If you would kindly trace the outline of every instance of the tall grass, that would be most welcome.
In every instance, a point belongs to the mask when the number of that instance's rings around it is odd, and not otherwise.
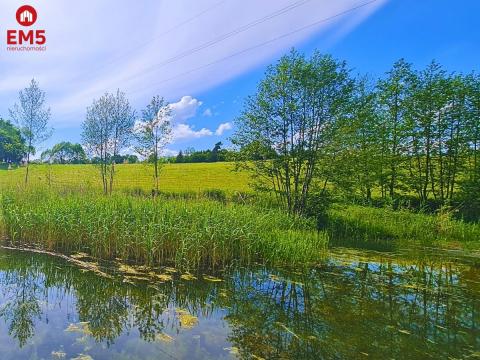
[[[92,193],[61,193],[37,188],[32,190],[7,190],[1,196],[2,230],[7,240],[16,245],[29,245],[68,253],[81,251],[103,259],[122,258],[151,265],[162,264],[172,264],[181,268],[222,267],[234,262],[245,263],[259,262],[270,263],[306,264],[319,260],[327,242],[327,235],[315,232],[315,223],[307,219],[292,218],[277,210],[261,210],[255,207],[236,204],[225,204],[219,201],[151,198],[127,196],[118,194],[108,197]]]
[[[353,240],[367,241],[382,240],[413,240],[422,244],[435,245],[443,243],[447,246],[461,247],[468,249],[480,249],[480,224],[470,223],[459,220],[455,220],[449,211],[438,211],[435,215],[418,213],[413,213],[407,210],[394,211],[386,208],[377,208],[354,205],[346,205],[344,206],[335,206],[329,210],[327,230],[333,238],[347,238]]]

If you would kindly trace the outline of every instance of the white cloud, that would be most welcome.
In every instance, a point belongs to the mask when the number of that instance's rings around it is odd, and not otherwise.
[[[0,108],[3,113],[31,77],[39,79],[42,87],[47,93],[47,100],[52,109],[52,115],[57,127],[71,128],[79,125],[84,118],[85,108],[106,91],[124,90],[136,108],[143,108],[153,94],[165,95],[169,101],[186,93],[194,94],[203,92],[260,66],[273,61],[293,46],[298,46],[315,35],[322,34],[327,38],[331,28],[347,31],[365,19],[388,0],[381,0],[332,21],[320,21],[358,5],[358,0],[308,1],[263,21],[258,21],[291,5],[293,0],[260,1],[256,0],[232,1],[205,0],[189,2],[188,7],[182,1],[148,1],[139,6],[136,2],[117,0],[66,2],[62,0],[36,1],[38,17],[35,27],[47,29],[47,51],[41,53],[29,52],[21,53],[2,51],[0,67],[8,73],[8,81],[0,82]],[[14,15],[19,5],[18,0],[2,0],[0,4],[0,21],[4,28],[19,28]],[[193,115],[201,104],[190,98],[180,100],[177,117],[180,122]],[[290,36],[277,37],[313,23],[318,23]],[[75,14],[67,21],[62,21],[66,14]],[[263,43],[267,44],[248,51],[244,50]],[[321,51],[327,49],[319,45]]]
[[[203,137],[210,136],[214,135],[212,131],[206,128],[202,128],[202,129],[197,131],[189,125],[185,124],[179,124],[174,126],[172,131],[173,135],[173,141],[197,139]]]
[[[209,108],[207,108],[203,113],[202,115],[206,117],[211,117],[213,114],[211,109]]]
[[[233,127],[232,123],[228,122],[226,123],[222,123],[220,124],[215,132],[215,135],[219,136],[223,135],[224,132],[232,129]]]
[[[171,120],[173,124],[178,123],[182,123],[191,118],[196,116],[197,110],[202,104],[202,102],[195,98],[191,96],[183,96],[180,101],[170,104],[171,112]]]

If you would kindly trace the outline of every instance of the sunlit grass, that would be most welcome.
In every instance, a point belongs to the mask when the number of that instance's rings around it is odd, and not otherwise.
[[[233,163],[223,162],[212,163],[165,164],[162,168],[160,176],[160,190],[164,192],[200,192],[210,189],[219,189],[229,193],[249,191],[248,185],[249,181],[248,175],[244,172],[233,172]],[[30,186],[42,185],[78,186],[101,189],[101,180],[98,168],[91,164],[82,165],[30,165]],[[148,192],[153,188],[153,176],[151,165],[141,164],[118,164],[116,168],[115,182],[114,189],[120,191],[128,189],[137,189]],[[20,167],[12,170],[0,169],[0,187],[24,183],[25,168]]]
[[[387,208],[377,208],[354,205],[333,206],[329,212],[327,228],[331,235],[335,237],[368,241],[381,240],[394,240],[411,241],[426,245],[442,245],[448,247],[472,249],[480,249],[480,223],[469,223],[459,220],[455,220],[448,211],[440,211],[434,214],[413,213],[407,210],[400,210],[394,211]]]

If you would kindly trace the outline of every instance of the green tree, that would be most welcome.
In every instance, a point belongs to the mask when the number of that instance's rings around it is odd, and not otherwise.
[[[445,99],[445,103],[441,110],[436,114],[436,135],[434,143],[435,165],[437,185],[433,194],[435,198],[439,199],[442,204],[451,203],[453,199],[460,172],[464,166],[467,150],[467,143],[468,91],[464,77],[459,75],[446,77],[442,83]]]
[[[8,121],[0,119],[0,161],[11,163],[19,163],[25,155],[26,151],[25,139],[21,136],[20,130],[13,125]]]
[[[184,161],[184,156],[182,150],[180,150],[176,157],[175,162],[178,163],[183,163]]]
[[[436,135],[438,123],[437,120],[438,115],[443,111],[446,104],[445,81],[446,73],[437,62],[432,62],[426,69],[417,74],[415,78],[413,88],[411,109],[409,109],[409,114],[407,124],[407,128],[409,139],[408,144],[409,174],[407,182],[410,188],[416,192],[422,204],[425,204],[431,194],[436,194],[435,159],[436,152],[435,145]]]
[[[461,196],[465,209],[464,209],[468,218],[477,220],[480,213],[480,120],[480,75],[470,75],[464,78],[466,98],[465,128],[466,126],[465,137],[466,149],[464,165],[465,173],[461,182]]]
[[[171,108],[164,98],[159,96],[154,96],[151,101],[142,112],[142,121],[137,122],[135,131],[137,140],[136,150],[139,154],[152,161],[154,169],[153,173],[155,194],[159,193],[159,184],[160,156],[165,147],[171,140],[172,129],[170,119]]]
[[[75,144],[68,142],[62,142],[55,145],[50,149],[45,150],[41,155],[41,159],[45,161],[62,164],[76,164],[85,163],[87,160],[85,152],[83,148],[80,144]]]
[[[112,193],[115,171],[115,158],[129,145],[131,141],[135,115],[125,94],[119,90],[114,94],[106,93],[97,100],[94,100],[91,106],[87,108],[87,112],[86,119],[83,124],[82,138],[84,146],[90,154],[98,159],[94,160],[99,164],[103,187],[104,194]]]
[[[276,65],[268,68],[264,79],[259,83],[257,93],[253,96],[248,98],[241,116],[236,121],[238,129],[231,141],[239,148],[243,160],[251,159],[254,155],[248,151],[252,143],[260,144],[276,154],[269,160],[243,161],[239,166],[252,172],[256,189],[271,191],[278,195],[285,207],[290,213],[299,214],[304,213],[311,188],[315,186],[314,175],[317,170],[322,150],[329,140],[330,132],[338,119],[345,116],[352,91],[353,83],[345,63],[335,60],[331,56],[315,53],[308,59],[294,50],[282,57]]]
[[[372,192],[375,187],[379,185],[381,179],[382,161],[382,144],[377,140],[381,131],[381,125],[380,118],[378,114],[377,93],[373,91],[373,86],[369,82],[367,78],[362,78],[357,81],[351,104],[351,113],[345,118],[339,121],[339,126],[336,132],[336,140],[342,142],[341,148],[341,152],[337,154],[334,182],[348,192],[352,193],[359,190],[366,201],[372,201]]]
[[[10,110],[10,116],[19,127],[22,135],[26,142],[26,164],[25,183],[28,183],[29,166],[31,155],[34,154],[36,146],[51,136],[52,131],[48,126],[48,121],[50,117],[50,108],[45,108],[45,92],[40,89],[38,84],[33,78],[29,86],[19,92],[19,104],[15,103]]]
[[[386,185],[390,197],[394,198],[395,196],[398,184],[402,181],[403,168],[403,164],[406,159],[404,155],[405,151],[407,137],[406,126],[406,118],[410,103],[414,74],[410,64],[403,59],[396,61],[384,80],[380,79],[377,84],[380,109],[383,119],[383,126],[379,134],[379,139],[382,145],[382,153],[385,165],[385,181],[382,181],[382,185]]]
[[[208,159],[212,162],[217,162],[219,159],[219,153],[221,149],[222,144],[223,146],[222,142],[217,142],[212,150],[210,155],[210,159]]]

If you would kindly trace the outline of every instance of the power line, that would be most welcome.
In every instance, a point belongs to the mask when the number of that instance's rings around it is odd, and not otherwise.
[[[175,62],[192,54],[212,46],[227,39],[245,31],[253,27],[261,24],[296,8],[303,5],[308,2],[313,0],[300,0],[291,4],[272,13],[247,24],[220,36],[214,39],[204,43],[196,47],[189,49],[150,67],[145,70],[139,75],[133,75],[122,80],[127,81],[139,76],[143,76],[147,73],[169,64]]]
[[[322,23],[330,21],[334,19],[342,16],[369,5],[378,1],[379,0],[372,0],[356,6],[331,16],[317,21],[292,31],[258,44],[214,61],[187,71],[169,78],[162,80],[159,82],[155,83],[155,85],[159,85],[164,83],[186,75],[234,57],[255,49],[269,44],[292,35]],[[138,90],[130,93],[135,93],[139,91]]]
[[[208,12],[221,5],[226,2],[226,0],[222,0],[205,9],[191,17],[186,19],[180,23],[157,35],[152,38],[148,41],[142,43],[130,49],[119,56],[101,65],[94,70],[95,71],[105,68],[105,67],[116,63],[120,60],[125,58],[130,54],[139,50],[151,44],[152,41],[155,41],[167,35],[173,31],[178,29],[199,18]],[[84,75],[92,73],[90,72],[82,74]],[[82,77],[80,74],[77,78]]]

